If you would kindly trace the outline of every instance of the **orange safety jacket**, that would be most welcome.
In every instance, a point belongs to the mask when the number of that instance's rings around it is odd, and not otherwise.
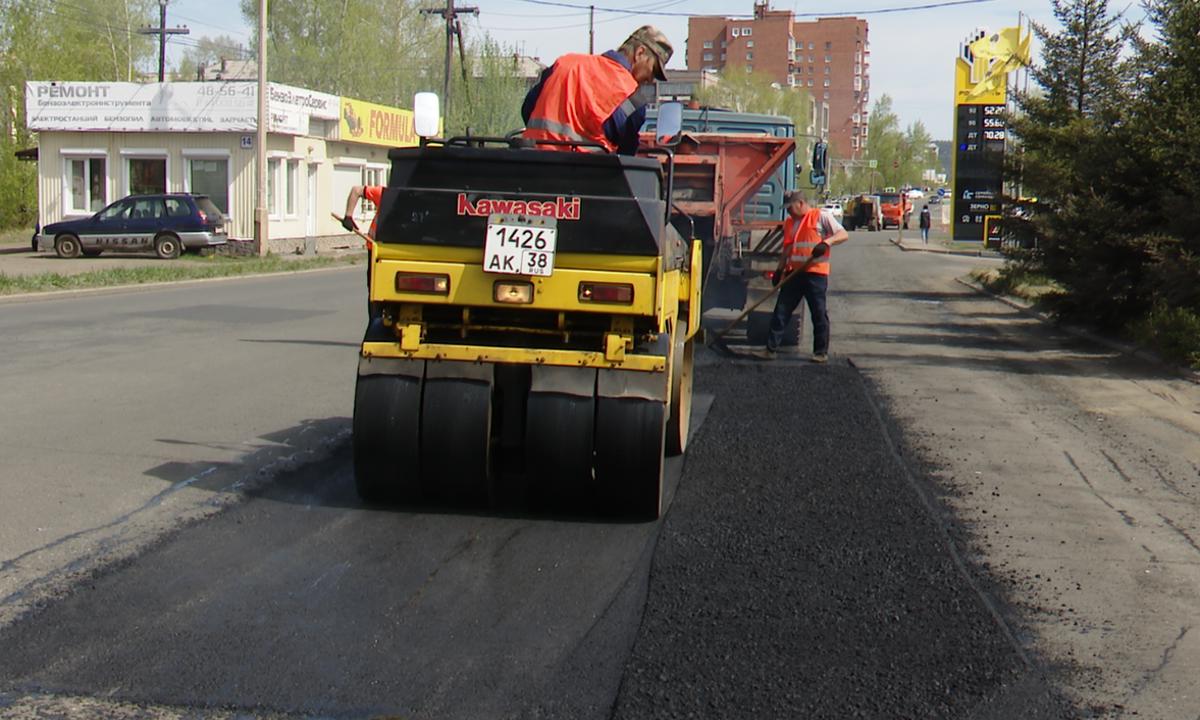
[[[629,97],[638,90],[638,85],[630,71],[617,62],[601,55],[567,54],[557,60],[552,73],[547,77],[528,120],[523,136],[530,139],[590,142],[598,143],[611,153],[618,148],[604,133],[603,124],[622,103],[630,102],[629,115],[636,109]],[[587,149],[568,146],[540,145],[538,149],[561,150]]]
[[[803,266],[808,260],[817,244],[821,242],[820,223],[821,210],[817,208],[810,208],[798,223],[790,214],[784,223],[784,244],[783,249],[788,259],[784,270],[789,273]],[[823,257],[815,261],[806,269],[806,273],[825,275],[830,274],[830,252],[827,252]]]
[[[379,216],[379,211],[382,201],[382,195],[385,188],[382,186],[365,186],[363,190],[363,197],[374,206],[375,212],[368,233],[368,237],[373,240],[375,239]]]

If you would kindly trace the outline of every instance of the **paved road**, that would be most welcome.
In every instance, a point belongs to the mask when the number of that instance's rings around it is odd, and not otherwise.
[[[350,271],[0,307],[0,328],[19,350],[0,370],[0,398],[21,420],[0,461],[25,464],[15,480],[0,479],[5,619],[59,594],[0,632],[0,708],[15,714],[219,715],[218,705],[271,713],[355,716],[379,710],[442,717],[743,717],[1069,717],[1057,686],[1101,716],[1193,717],[1195,584],[1195,390],[1031,321],[953,281],[981,260],[901,252],[877,234],[861,233],[838,253],[832,299],[835,362],[825,369],[785,358],[770,366],[707,356],[697,383],[714,401],[679,477],[678,497],[662,524],[623,524],[595,518],[551,518],[518,506],[467,516],[451,508],[363,509],[350,490],[345,436],[353,376],[330,376],[329,367],[350,366],[362,311],[360,273]],[[52,351],[65,341],[76,354],[93,347],[99,367],[79,369]],[[788,448],[794,427],[813,426],[807,447]],[[95,563],[124,554],[129,558],[93,575]],[[781,394],[827,407],[821,415]]]
[[[1063,684],[1080,705],[1100,717],[1200,718],[1200,629],[1195,628],[1200,616],[1200,386],[1108,347],[1083,341],[949,281],[986,260],[892,251],[878,238],[861,234],[855,238],[865,253],[838,267],[832,304],[837,352],[849,355],[885,398],[904,433],[906,452],[936,483],[954,531],[977,565],[996,574],[999,592],[1012,600],[1013,623],[1026,645],[1049,666],[1069,669]]]
[[[5,338],[0,373],[0,407],[4,407],[0,449],[0,624],[101,561],[127,554],[180,520],[210,513],[237,494],[231,491],[285,466],[321,456],[347,436],[353,396],[354,361],[363,315],[361,267],[288,276],[190,283],[171,288],[0,303],[0,336]]]

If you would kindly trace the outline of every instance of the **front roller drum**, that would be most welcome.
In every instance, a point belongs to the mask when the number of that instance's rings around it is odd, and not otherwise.
[[[359,375],[357,379],[352,427],[355,484],[360,497],[366,502],[384,502],[392,500],[411,501],[420,497],[420,459],[419,422],[421,406],[421,378],[392,375]]]
[[[595,472],[597,485],[616,503],[618,511],[627,512],[640,519],[651,520],[658,518],[662,510],[663,487],[664,442],[666,425],[665,402],[635,398],[619,398],[599,397],[597,403],[595,442]]]
[[[492,487],[491,449],[492,445],[492,386],[490,382],[464,378],[434,377],[427,375],[424,388],[421,418],[421,483],[426,496],[457,504],[484,505],[488,503]]]

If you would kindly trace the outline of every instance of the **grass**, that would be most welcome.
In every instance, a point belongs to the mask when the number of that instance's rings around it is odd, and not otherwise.
[[[0,230],[0,246],[6,246],[17,245],[30,246],[31,239],[33,234],[32,228],[14,228],[6,230]]]
[[[362,260],[361,256],[323,257],[296,259],[285,259],[279,256],[245,258],[214,256],[186,263],[164,264],[160,267],[133,267],[102,269],[76,274],[42,273],[30,275],[12,276],[0,273],[0,295],[60,290],[119,286],[269,273],[291,272],[338,265],[356,264]]]
[[[1026,267],[1018,264],[1008,264],[998,269],[975,270],[970,273],[970,278],[993,293],[1017,298],[1035,304],[1046,295],[1062,291],[1060,287],[1047,277],[1038,273],[1029,271]]]

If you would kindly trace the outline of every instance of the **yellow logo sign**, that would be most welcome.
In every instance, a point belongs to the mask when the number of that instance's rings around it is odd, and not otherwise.
[[[978,104],[1006,104],[1007,77],[1009,73],[1029,63],[1031,34],[1021,37],[1021,27],[1010,27],[991,34],[984,31],[977,31],[961,44],[955,70],[955,104],[969,103]]]
[[[416,134],[413,123],[414,115],[412,111],[341,97],[339,118],[340,140],[392,147],[405,147],[418,145],[420,139]]]

